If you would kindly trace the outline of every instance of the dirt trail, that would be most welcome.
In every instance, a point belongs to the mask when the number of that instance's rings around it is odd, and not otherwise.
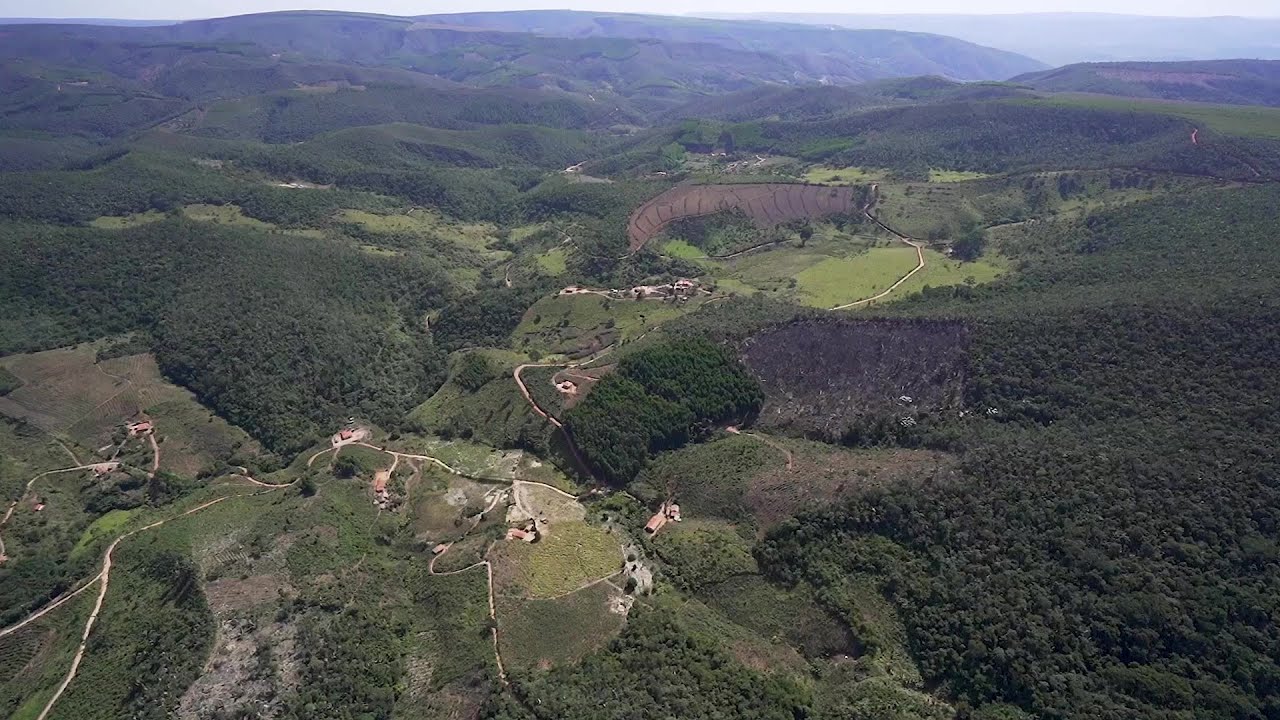
[[[160,463],[160,449],[156,440],[154,431],[148,434],[148,438],[153,454],[151,469],[149,473],[149,478],[154,478],[154,477],[158,471]]]
[[[54,441],[70,456],[74,465],[81,465],[83,464],[77,457],[70,447],[60,439],[53,437]]]
[[[883,229],[890,233],[909,246],[915,249],[917,256],[917,265],[894,283],[887,289],[871,297],[829,308],[832,311],[843,310],[863,305],[882,298],[890,294],[919,271],[925,268],[926,264],[923,254],[923,244],[916,241],[894,230],[879,220],[868,211],[864,211],[864,215]]]
[[[68,673],[35,720],[44,720],[75,677],[84,655],[90,635],[100,613],[108,591],[113,552],[122,541],[139,533],[200,511],[229,499],[249,496],[257,493],[230,495],[217,498],[172,517],[159,520],[120,536],[109,545],[103,557],[102,568],[94,580],[84,586],[81,590],[95,582],[99,582],[99,591],[94,605],[82,631],[81,641],[73,658]],[[64,602],[72,596],[68,596],[58,603]],[[51,607],[41,612],[48,612]]]
[[[1198,128],[1194,128],[1190,136],[1191,141],[1193,145],[1199,145],[1198,138]]]
[[[94,585],[101,577],[101,573],[84,582],[78,589],[62,596],[18,622],[6,628],[0,630],[0,638],[7,636],[38,620],[45,615],[61,606]]]
[[[36,481],[49,475],[86,470],[113,470],[121,465],[117,462],[105,462],[80,465],[72,467],[46,471],[38,474],[28,481],[23,492],[18,499],[11,502],[4,515],[0,520],[0,528],[4,527],[9,521],[15,509],[30,492],[33,485]],[[5,557],[5,547],[2,536],[0,536],[0,563]]]
[[[268,483],[260,481],[250,475],[248,469],[243,466],[235,466],[240,472],[232,475],[232,477],[237,477],[246,480],[255,485],[266,488],[282,488],[291,486],[298,482],[300,478],[296,478],[288,483]]]

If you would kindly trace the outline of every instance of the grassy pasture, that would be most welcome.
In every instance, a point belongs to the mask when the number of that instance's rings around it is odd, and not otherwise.
[[[868,168],[855,166],[840,168],[836,168],[828,166],[815,166],[809,168],[804,174],[802,179],[807,183],[827,185],[861,184],[874,183],[887,179],[891,171],[880,168]]]
[[[801,271],[795,275],[799,290],[798,297],[805,305],[826,308],[872,296],[887,288],[917,265],[916,251],[908,246],[873,248],[862,254],[845,258],[827,258]]]
[[[495,226],[489,223],[468,223],[449,219],[432,211],[415,208],[406,214],[385,214],[345,208],[335,218],[340,222],[353,224],[374,235],[405,235],[438,238],[479,253],[491,259],[501,259],[510,255],[508,251],[494,250],[491,246],[497,239]]]
[[[561,248],[555,248],[535,256],[539,267],[548,274],[557,276],[564,274],[567,270],[566,259],[567,261],[567,255],[565,250]]]
[[[932,169],[929,172],[929,182],[934,183],[948,183],[961,182],[989,177],[986,173],[968,171]]]
[[[540,299],[530,307],[513,333],[514,343],[521,349],[546,353],[583,353],[602,348],[614,342],[634,339],[656,325],[689,312],[702,303],[699,299],[680,304],[654,300],[615,300],[592,294],[565,296],[555,295]]]

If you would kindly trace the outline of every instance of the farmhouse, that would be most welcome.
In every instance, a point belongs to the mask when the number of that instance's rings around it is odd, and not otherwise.
[[[130,423],[127,427],[130,438],[147,434],[153,431],[153,423],[149,421],[144,420],[138,422]]]
[[[531,543],[537,540],[538,536],[537,531],[528,531],[517,528],[512,528],[507,531],[506,539],[511,540],[521,540],[527,543]]]
[[[664,502],[658,512],[653,515],[645,525],[645,531],[649,534],[654,534],[665,525],[668,520],[676,522],[682,521],[679,505],[671,502]]]
[[[654,534],[666,523],[667,519],[666,514],[660,511],[651,517],[644,527],[645,533]]]

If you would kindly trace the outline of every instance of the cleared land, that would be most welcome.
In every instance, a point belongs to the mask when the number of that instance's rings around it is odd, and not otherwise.
[[[668,224],[677,219],[735,210],[743,212],[759,226],[766,227],[794,220],[816,218],[861,210],[862,188],[779,184],[742,184],[738,185],[692,185],[673,188],[648,201],[633,211],[628,224],[628,234],[631,252],[637,251]]]
[[[862,321],[818,320],[797,322],[768,330],[749,339],[742,348],[742,359],[765,390],[766,401],[760,415],[760,426],[839,439],[856,424],[889,422],[908,427],[917,415],[953,407],[960,401],[965,379],[967,331],[961,323],[945,321],[873,320]]]

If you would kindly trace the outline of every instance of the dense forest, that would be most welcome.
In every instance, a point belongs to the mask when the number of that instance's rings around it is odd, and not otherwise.
[[[5,315],[5,350],[16,351],[64,345],[137,329],[151,330],[159,363],[167,375],[194,390],[205,403],[279,452],[294,451],[327,433],[329,423],[352,414],[393,423],[442,381],[443,354],[436,350],[420,319],[428,308],[441,306],[451,287],[434,263],[420,257],[370,255],[340,242],[234,227],[220,227],[173,218],[123,230],[7,225],[0,229]]]
[[[933,429],[926,442],[964,452],[961,481],[872,492],[839,508],[808,514],[774,532],[756,551],[763,569],[785,582],[810,581],[837,607],[841,575],[872,573],[901,612],[922,671],[972,706],[1009,702],[1042,717],[1270,717],[1280,711],[1280,639],[1275,623],[1280,572],[1277,460],[1271,439],[1280,433],[1280,419],[1269,399],[1280,391],[1280,377],[1271,356],[1279,343],[1280,305],[1268,277],[1277,261],[1266,212],[1276,193],[1269,188],[1107,212],[1047,235],[1059,262],[1029,267],[1021,278],[972,293],[965,288],[928,294],[902,312],[963,313],[971,322],[969,417]],[[1186,273],[1203,283],[1177,307],[1164,300]],[[1216,229],[1231,226],[1229,242]]]
[[[626,483],[642,468],[649,454],[680,447],[715,423],[746,419],[758,410],[763,398],[759,387],[729,352],[704,340],[685,343],[668,344],[636,352],[620,362],[616,371],[596,386],[588,398],[567,413],[566,424],[588,462],[610,482]]]
[[[754,720],[790,720],[804,716],[807,697],[795,683],[754,672],[733,661],[718,646],[695,637],[675,622],[652,611],[635,611],[622,635],[605,650],[588,658],[578,668],[563,668],[547,673],[514,679],[511,696],[496,696],[484,713],[489,720],[580,719],[656,717],[677,717],[691,720],[732,717]]]

